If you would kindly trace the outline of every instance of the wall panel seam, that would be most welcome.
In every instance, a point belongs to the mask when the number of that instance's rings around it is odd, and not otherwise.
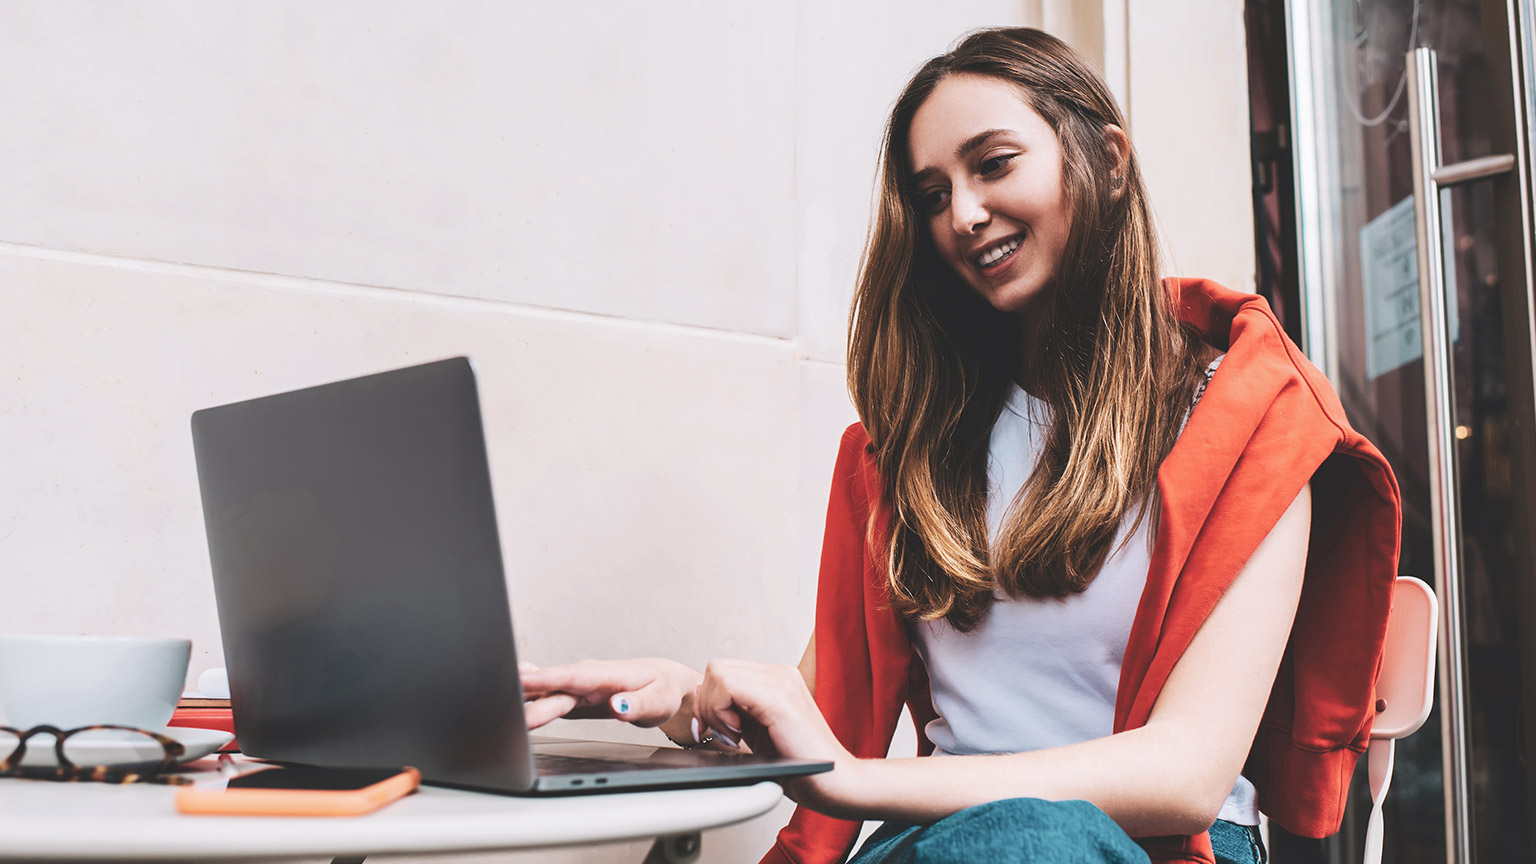
[[[380,302],[455,309],[579,323],[630,330],[639,329],[690,337],[734,342],[793,350],[796,337],[781,337],[674,322],[640,319],[585,311],[423,291],[204,265],[117,256],[101,253],[66,250],[0,241],[0,259],[10,257],[68,263],[83,266],[238,283],[277,293],[330,295]]]

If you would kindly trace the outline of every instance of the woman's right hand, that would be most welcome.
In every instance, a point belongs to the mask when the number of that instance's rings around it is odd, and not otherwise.
[[[519,669],[524,692],[524,713],[528,728],[535,729],[561,717],[582,718],[614,718],[645,727],[660,726],[680,713],[703,678],[702,674],[678,662],[659,658],[601,661],[586,660],[577,663],[541,668],[523,662]]]

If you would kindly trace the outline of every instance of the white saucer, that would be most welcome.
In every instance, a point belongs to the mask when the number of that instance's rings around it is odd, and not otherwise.
[[[81,765],[121,765],[158,761],[163,755],[163,750],[157,742],[142,736],[134,736],[135,740],[110,741],[94,740],[77,746],[75,739],[70,739],[71,753],[81,753],[82,758],[72,760]],[[185,727],[170,727],[158,731],[182,744],[186,751],[177,762],[187,762],[213,753],[233,739],[233,733],[220,730]],[[52,735],[42,733],[32,737],[27,743],[27,748],[22,767],[56,767],[58,763],[54,747],[55,741]]]

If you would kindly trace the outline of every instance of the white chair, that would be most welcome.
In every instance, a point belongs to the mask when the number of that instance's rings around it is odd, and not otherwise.
[[[1376,717],[1371,730],[1367,753],[1369,780],[1373,803],[1366,834],[1364,864],[1381,864],[1383,829],[1382,804],[1389,788],[1394,761],[1395,741],[1417,731],[1427,718],[1433,701],[1438,622],[1438,603],[1435,595],[1426,583],[1413,577],[1399,577],[1395,582],[1381,669],[1376,686]]]

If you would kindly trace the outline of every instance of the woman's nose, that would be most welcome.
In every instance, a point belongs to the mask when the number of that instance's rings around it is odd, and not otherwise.
[[[990,220],[990,214],[981,197],[967,190],[956,189],[952,193],[950,210],[952,221],[952,229],[958,234],[974,234],[987,225]]]

